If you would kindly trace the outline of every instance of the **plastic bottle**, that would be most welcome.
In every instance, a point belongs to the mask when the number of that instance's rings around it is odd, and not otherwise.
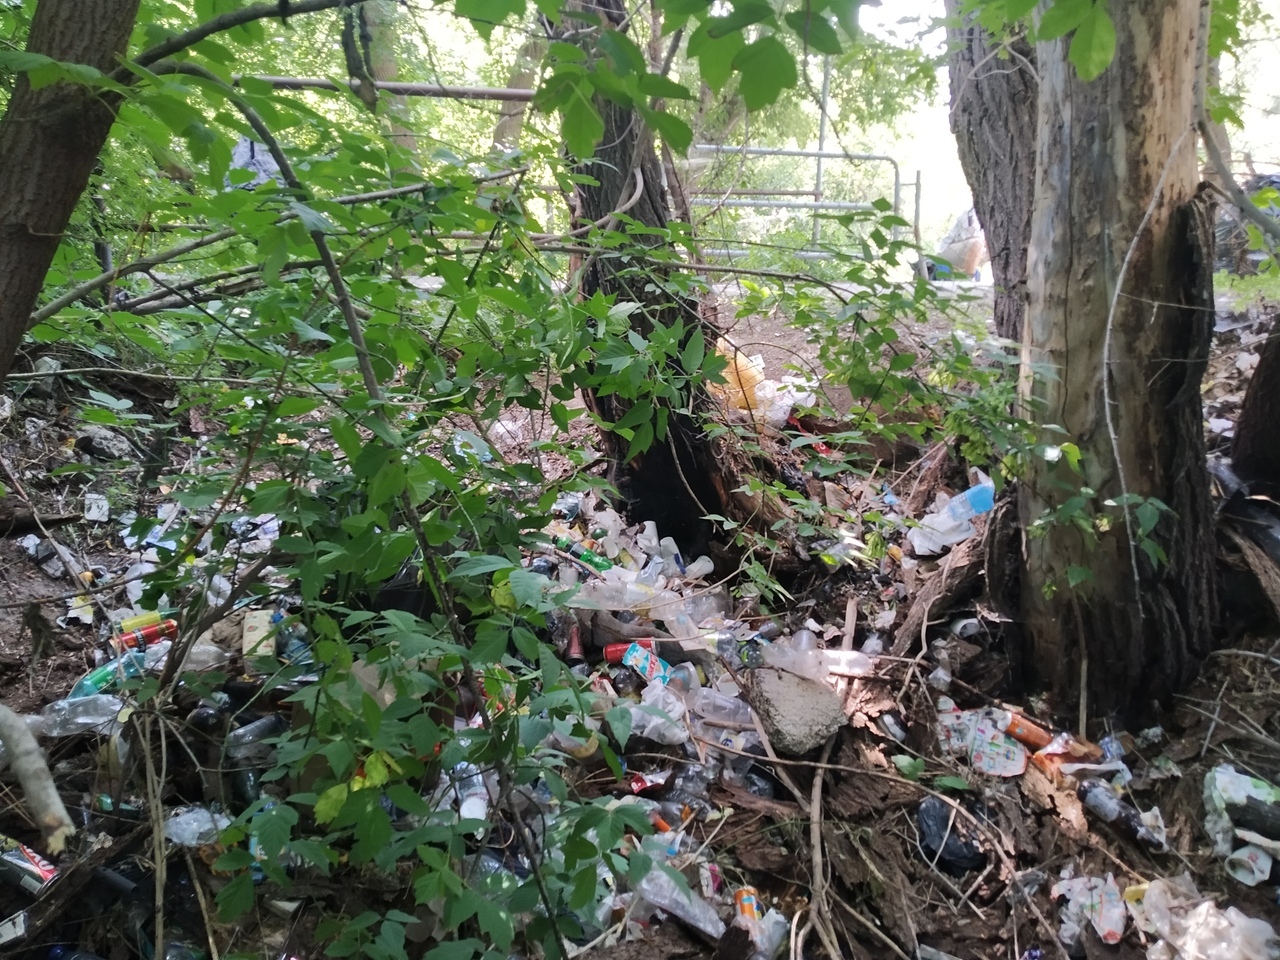
[[[770,960],[777,955],[786,939],[790,929],[790,923],[782,913],[770,908],[758,922],[756,934],[753,938],[756,949],[750,960]]]
[[[229,732],[224,740],[228,756],[234,757],[243,756],[265,739],[283,734],[288,728],[288,723],[281,714],[270,714],[257,720]]]
[[[750,705],[739,699],[728,697],[710,688],[700,688],[691,695],[690,706],[693,711],[704,719],[736,724],[751,725],[753,715]]]
[[[636,884],[635,892],[648,902],[694,927],[713,940],[719,940],[725,931],[725,925],[713,907],[700,897],[679,887],[663,869],[655,868]]]
[[[1112,825],[1119,833],[1159,851],[1168,850],[1163,838],[1154,833],[1143,821],[1138,811],[1116,795],[1110,784],[1099,779],[1087,779],[1078,784],[1077,795],[1084,806]]]
[[[606,557],[600,555],[565,536],[556,538],[555,543],[557,547],[597,570],[602,572],[613,568],[613,563]]]
[[[52,702],[44,707],[41,713],[41,734],[50,737],[63,737],[90,731],[110,733],[123,707],[123,703],[119,698],[109,694],[97,694],[74,699],[68,698]]]
[[[489,808],[489,794],[482,774],[477,766],[463,761],[454,768],[454,789],[459,802],[459,818],[465,820],[486,820]]]
[[[49,950],[48,956],[49,960],[104,960],[99,955],[83,951],[60,946],[55,946]]]
[[[92,696],[116,687],[126,679],[139,676],[146,670],[162,662],[172,644],[169,640],[164,640],[147,647],[145,651],[133,650],[123,654],[89,672],[73,687],[66,699],[78,699]]]
[[[818,649],[819,645],[819,639],[813,631],[805,628],[794,631],[791,640],[791,647],[796,650],[801,651],[805,651]]]
[[[170,940],[166,937],[165,947],[161,956],[162,960],[205,960],[205,951],[187,942]]]

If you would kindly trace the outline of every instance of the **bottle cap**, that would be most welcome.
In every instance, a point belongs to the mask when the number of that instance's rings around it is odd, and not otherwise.
[[[489,804],[485,797],[473,796],[462,800],[459,807],[460,818],[464,820],[484,820],[487,816]]]

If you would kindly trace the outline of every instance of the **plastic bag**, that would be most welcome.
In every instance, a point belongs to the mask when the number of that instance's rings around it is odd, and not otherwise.
[[[1176,878],[1154,880],[1144,888],[1129,888],[1125,897],[1136,924],[1145,932],[1159,936],[1160,940],[1148,949],[1148,960],[1267,960],[1277,955],[1272,948],[1275,936],[1273,928],[1264,921],[1248,917],[1233,907],[1222,910],[1211,900],[1204,900],[1189,877],[1184,874]]]
[[[1062,924],[1058,937],[1069,950],[1078,944],[1084,922],[1091,922],[1095,930],[1105,944],[1118,944],[1123,937],[1126,921],[1126,907],[1113,876],[1109,873],[1105,879],[1097,877],[1083,877],[1064,879],[1054,885],[1050,892],[1052,898],[1065,897],[1067,901],[1061,911]]]

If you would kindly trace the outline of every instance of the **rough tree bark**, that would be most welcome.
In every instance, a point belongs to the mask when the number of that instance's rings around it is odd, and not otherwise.
[[[1278,314],[1259,353],[1259,362],[1250,380],[1241,409],[1231,450],[1234,468],[1243,480],[1271,485],[1271,495],[1280,494],[1280,444],[1273,432],[1280,421],[1280,314]]]
[[[115,117],[118,100],[88,88],[61,82],[33,91],[25,74],[18,78],[0,126],[0,384],[7,375],[48,270],[75,207],[87,185]],[[26,49],[60,61],[86,64],[107,72],[126,47],[136,19],[139,0],[40,0],[36,7]]]
[[[1215,610],[1212,528],[1199,391],[1213,320],[1210,205],[1198,193],[1192,106],[1199,0],[1109,0],[1118,38],[1114,62],[1098,80],[1082,83],[1068,62],[1066,41],[1043,42],[1036,53],[1040,77],[1036,191],[1028,269],[1029,302],[1023,341],[1023,396],[1040,423],[1062,425],[1067,436],[1045,429],[1044,442],[1079,444],[1083,477],[1074,476],[1064,463],[1034,462],[1020,494],[1023,528],[1092,488],[1098,517],[1111,521],[1093,543],[1070,518],[1049,525],[1044,535],[1027,537],[1022,604],[1032,648],[1031,668],[1053,684],[1063,708],[1075,705],[1084,641],[1090,716],[1144,714],[1191,678],[1209,643]],[[1119,510],[1101,504],[1126,492],[1168,504],[1152,534],[1168,559],[1154,565],[1139,547],[1136,516],[1129,530]],[[1056,378],[1038,374],[1040,364],[1056,370]],[[1093,575],[1073,589],[1082,568]]]
[[[660,531],[700,550],[709,528],[701,518],[710,513],[739,514],[745,511],[734,508],[736,483],[732,461],[708,439],[694,418],[671,410],[668,435],[635,458],[627,460],[628,440],[609,431],[602,432],[602,446],[611,463],[610,477],[633,517],[656,520]],[[647,227],[664,228],[668,222],[668,209],[652,133],[634,111],[597,96],[595,104],[606,126],[595,156],[575,169],[598,182],[578,185],[578,215],[583,222],[598,221],[627,204],[626,215]],[[634,265],[606,254],[587,256],[578,273],[579,290],[585,299],[599,292],[641,305],[631,316],[633,328],[645,337],[657,326],[681,322],[690,330],[702,322],[696,301],[673,297],[661,288],[665,269],[653,265],[638,271]],[[607,422],[619,421],[628,407],[616,397],[590,393],[584,398],[589,408]],[[616,26],[627,21],[623,0],[591,0],[591,11]],[[633,242],[657,247],[662,238],[637,234]],[[705,333],[708,346],[715,341],[716,330],[709,325]]]
[[[948,57],[951,102],[950,121],[964,173],[972,191],[976,213],[986,236],[995,291],[994,320],[998,334],[1019,341],[1026,304],[1026,259],[1030,230],[1035,171],[1036,82],[1034,72],[1034,50],[1024,38],[1010,43],[1007,57],[997,57],[997,42],[970,16],[962,16],[963,0],[946,0],[949,50]]]

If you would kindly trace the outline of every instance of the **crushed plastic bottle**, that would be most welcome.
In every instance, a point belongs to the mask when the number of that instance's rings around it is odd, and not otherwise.
[[[216,842],[219,836],[232,822],[230,817],[201,806],[174,809],[164,824],[165,837],[176,845],[187,847],[198,847]]]
[[[53,701],[44,707],[40,716],[39,732],[46,737],[63,737],[88,732],[110,734],[118,724],[118,718],[125,705],[117,696],[106,694],[97,694],[90,696]]]
[[[672,877],[660,868],[655,868],[636,884],[635,892],[648,902],[685,922],[713,940],[719,940],[724,934],[726,927],[714,908],[703,899],[690,891],[681,888]]]
[[[1155,830],[1136,809],[1118,797],[1109,783],[1096,779],[1088,779],[1081,782],[1077,788],[1077,795],[1085,807],[1113,826],[1117,831],[1162,853],[1167,850],[1162,821]]]

